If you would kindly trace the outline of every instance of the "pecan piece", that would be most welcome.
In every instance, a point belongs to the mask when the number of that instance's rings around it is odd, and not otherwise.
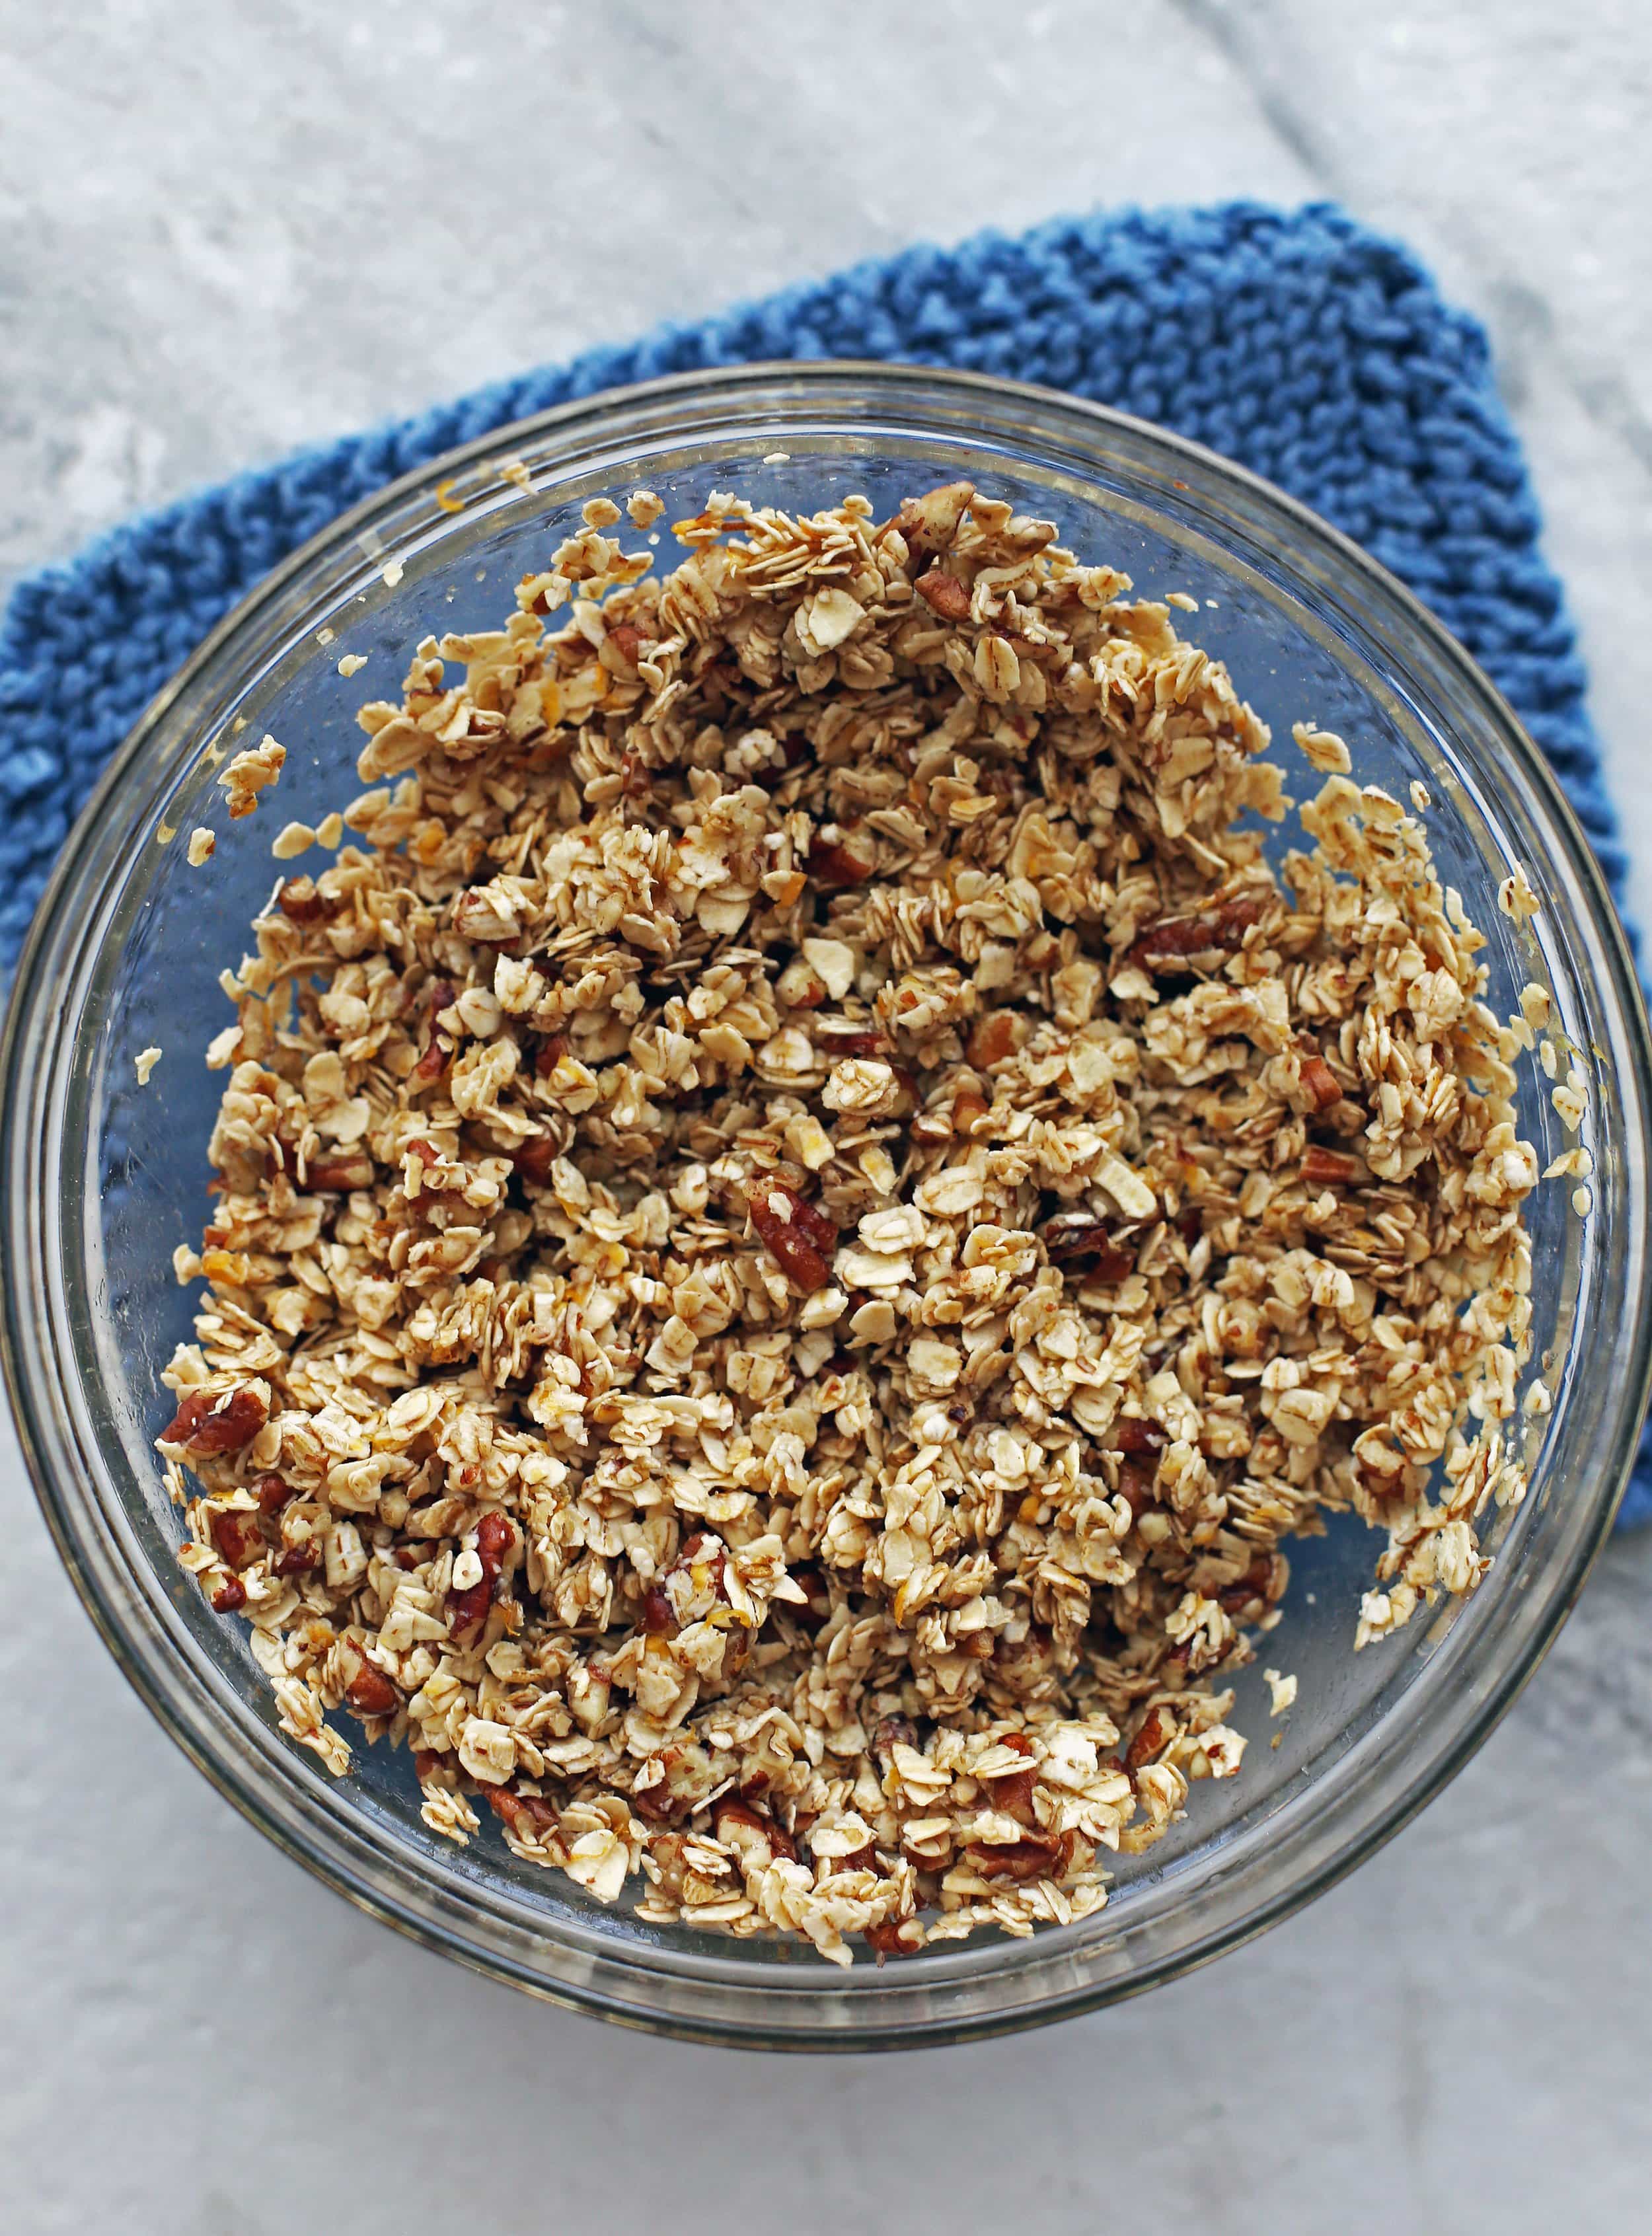
[[[1301,1081],[1305,1090],[1313,1099],[1317,1110],[1326,1110],[1343,1100],[1343,1092],[1330,1068],[1321,1056],[1313,1056],[1305,1059],[1301,1066]]]
[[[1012,1010],[1000,1009],[988,1012],[977,1017],[969,1035],[966,1052],[971,1065],[978,1069],[986,1069],[1008,1057],[1016,1049],[1018,1034],[1017,1016]]]
[[[240,1570],[259,1558],[267,1550],[259,1516],[241,1509],[216,1509],[210,1517],[210,1532],[219,1555],[231,1567]]]
[[[875,1726],[872,1736],[872,1751],[875,1760],[886,1770],[892,1761],[892,1752],[895,1746],[901,1745],[917,1751],[919,1746],[919,1736],[916,1725],[906,1715],[896,1713],[882,1717]]]
[[[358,1648],[359,1665],[357,1674],[346,1687],[343,1696],[345,1705],[358,1715],[377,1717],[392,1715],[399,1705],[400,1697],[392,1681]]]
[[[183,1398],[171,1424],[161,1433],[159,1443],[182,1446],[192,1458],[219,1457],[244,1449],[256,1437],[267,1417],[267,1402],[252,1390],[242,1385],[224,1397],[204,1391],[193,1392]]]
[[[551,1167],[558,1154],[556,1142],[551,1135],[539,1135],[528,1140],[512,1155],[513,1170],[521,1178],[536,1187],[543,1186],[549,1179]]]
[[[1151,970],[1172,970],[1199,955],[1238,949],[1247,931],[1260,920],[1263,909],[1260,901],[1243,898],[1224,903],[1213,911],[1181,918],[1162,918],[1149,925],[1139,936],[1124,959]]]
[[[306,925],[328,917],[333,912],[333,904],[319,894],[313,878],[306,875],[283,881],[278,890],[277,904],[281,913],[295,924]]]
[[[985,1878],[1006,1878],[1023,1884],[1044,1878],[1058,1878],[1066,1869],[1071,1856],[1072,1834],[1028,1836],[1014,1843],[997,1845],[971,1844],[964,1851],[971,1864]]]
[[[1091,1260],[1086,1271],[1105,1283],[1117,1284],[1135,1269],[1135,1254],[1115,1243],[1109,1224],[1079,1213],[1052,1220],[1043,1231],[1047,1253],[1053,1263],[1061,1264],[1077,1259]]]
[[[491,1604],[491,1585],[485,1575],[476,1584],[464,1588],[450,1588],[445,1604],[451,1633],[456,1638],[484,1619]]]
[[[845,889],[866,883],[876,865],[874,858],[856,852],[840,842],[828,841],[817,837],[811,844],[805,863],[809,876],[816,885],[827,889]]]
[[[1162,1710],[1155,1707],[1149,1713],[1129,1744],[1124,1759],[1125,1770],[1133,1775],[1157,1756],[1168,1743],[1171,1735],[1171,1726]]]
[[[955,623],[965,621],[971,611],[971,594],[970,588],[958,577],[945,573],[938,568],[931,568],[915,585],[916,589],[940,619]]]
[[[1300,1169],[1300,1177],[1306,1185],[1317,1187],[1348,1186],[1357,1179],[1359,1168],[1358,1160],[1350,1154],[1325,1148],[1317,1145],[1309,1145],[1305,1151]]]
[[[311,1574],[320,1566],[321,1555],[319,1549],[313,1544],[304,1544],[285,1549],[276,1556],[272,1564],[272,1570],[276,1576],[286,1579]]]
[[[810,1293],[827,1287],[832,1280],[832,1253],[837,1246],[838,1230],[829,1220],[793,1189],[773,1179],[758,1179],[747,1187],[745,1200],[754,1226],[778,1264],[797,1287]],[[785,1216],[774,1207],[778,1198],[786,1207]]]
[[[806,1603],[781,1602],[785,1613],[805,1631],[813,1635],[822,1628],[830,1616],[832,1605],[828,1586],[823,1570],[811,1563],[801,1563],[789,1568],[790,1578],[806,1593]]]
[[[410,1075],[410,1083],[415,1086],[425,1084],[442,1075],[452,1050],[446,1039],[438,1036],[438,1021],[457,1001],[457,991],[450,981],[433,979],[429,986],[431,1036],[429,1042]]]
[[[909,1956],[918,1954],[921,1945],[916,1938],[905,1937],[916,1933],[917,1923],[914,1918],[881,1920],[866,1927],[862,1937],[867,1947],[875,1952],[879,1967],[891,1956]]]
[[[1155,1421],[1134,1416],[1120,1416],[1115,1420],[1113,1449],[1122,1454],[1135,1456],[1157,1453],[1164,1449],[1168,1440],[1167,1431]]]
[[[1125,1459],[1120,1466],[1118,1490],[1129,1505],[1133,1516],[1136,1518],[1156,1503],[1154,1472],[1129,1459]]]
[[[242,1608],[247,1603],[247,1593],[244,1585],[236,1578],[232,1577],[212,1594],[210,1603],[214,1609],[220,1614],[227,1614]]]
[[[839,1032],[823,1026],[822,1031],[827,1043],[826,1053],[834,1060],[845,1057],[887,1057],[890,1045],[881,1034],[874,1030],[856,1030]]]
[[[278,1474],[267,1474],[260,1478],[252,1487],[261,1514],[271,1515],[277,1513],[297,1495],[293,1488]]]
[[[475,1584],[449,1590],[446,1605],[451,1631],[455,1638],[484,1619],[491,1604],[505,1559],[517,1543],[515,1528],[506,1516],[492,1509],[483,1516],[477,1526],[476,1549],[483,1574]]]
[[[965,1139],[972,1138],[977,1126],[986,1115],[989,1105],[977,1090],[963,1087],[955,1095],[951,1108],[951,1130],[956,1136]]]
[[[714,1811],[714,1826],[716,1838],[733,1851],[738,1859],[766,1864],[780,1858],[794,1862],[798,1860],[798,1848],[789,1834],[768,1814],[733,1796],[726,1795],[716,1803]]]
[[[986,1779],[993,1808],[1010,1816],[1030,1829],[1036,1829],[1032,1797],[1037,1780],[1037,1766],[1030,1759],[1026,1768]],[[1010,1733],[998,1743],[1023,1758],[1031,1758],[1034,1751],[1030,1741],[1021,1733]]]
[[[1257,1613],[1248,1620],[1256,1621],[1267,1612],[1274,1577],[1274,1562],[1271,1556],[1260,1554],[1238,1580],[1216,1592],[1217,1603],[1229,1615],[1239,1615],[1254,1606]]]
[[[347,1193],[372,1187],[375,1168],[372,1158],[362,1153],[334,1159],[313,1161],[306,1167],[306,1187],[313,1193]]]
[[[541,1797],[519,1794],[506,1787],[491,1787],[486,1790],[489,1805],[510,1832],[525,1841],[533,1841],[556,1827],[558,1820],[556,1805]]]

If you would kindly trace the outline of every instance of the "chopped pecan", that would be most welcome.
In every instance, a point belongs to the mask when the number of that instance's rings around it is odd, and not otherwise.
[[[1140,1417],[1120,1415],[1114,1423],[1113,1449],[1121,1453],[1134,1456],[1157,1453],[1164,1449],[1168,1440],[1167,1432],[1158,1422]]]
[[[297,1495],[292,1487],[280,1476],[272,1473],[261,1476],[252,1487],[260,1511],[267,1516],[277,1513]]]
[[[910,1918],[881,1920],[867,1926],[862,1937],[867,1945],[876,1955],[879,1967],[887,1958],[917,1955],[921,1946],[917,1920]]]
[[[313,878],[306,875],[283,881],[277,891],[277,904],[282,914],[295,924],[306,925],[328,917],[333,912],[333,904],[319,893]]]
[[[359,1666],[356,1675],[345,1688],[344,1704],[358,1715],[377,1717],[394,1714],[401,1699],[392,1681],[359,1650]]]
[[[1260,920],[1263,907],[1256,899],[1241,898],[1221,904],[1213,911],[1182,918],[1162,918],[1146,927],[1129,951],[1126,960],[1153,970],[1175,968],[1201,954],[1237,950],[1246,931]]]
[[[714,1805],[713,1820],[716,1838],[743,1861],[771,1862],[779,1857],[795,1863],[799,1854],[793,1839],[770,1815],[731,1795],[725,1795]]]
[[[832,1255],[838,1243],[838,1229],[826,1217],[790,1187],[772,1179],[758,1178],[746,1187],[746,1202],[754,1227],[782,1270],[800,1289],[811,1293],[829,1286],[832,1278]],[[777,1197],[787,1206],[785,1217],[774,1207]]]
[[[161,1433],[159,1442],[182,1447],[192,1458],[219,1457],[244,1449],[259,1434],[268,1416],[265,1400],[243,1384],[225,1397],[201,1391],[184,1397],[172,1422]]]
[[[715,1779],[704,1750],[694,1743],[668,1745],[652,1759],[661,1766],[662,1775],[655,1781],[632,1788],[631,1804],[651,1825],[667,1827],[683,1822],[707,1797]]]
[[[1030,1828],[1037,1826],[1033,1809],[1033,1794],[1037,1781],[1037,1764],[1030,1759],[1025,1769],[983,1780],[988,1786],[992,1806]],[[998,1743],[1017,1755],[1030,1759],[1035,1752],[1030,1742],[1022,1733],[1011,1733],[1003,1737]]]
[[[555,1830],[559,1818],[555,1805],[542,1797],[521,1794],[503,1786],[487,1788],[487,1800],[493,1812],[517,1837],[529,1842],[537,1841],[544,1833]]]
[[[1155,1707],[1150,1710],[1129,1743],[1124,1757],[1124,1768],[1133,1775],[1159,1754],[1170,1739],[1173,1726],[1162,1709]]]
[[[916,1725],[906,1715],[896,1713],[880,1718],[872,1730],[872,1750],[875,1760],[886,1770],[892,1760],[892,1751],[895,1746],[902,1745],[916,1751],[919,1746],[919,1736]]]
[[[311,1542],[283,1549],[272,1562],[272,1570],[276,1576],[285,1579],[307,1575],[315,1571],[321,1564],[320,1549]]]
[[[445,1604],[451,1633],[457,1638],[486,1618],[492,1599],[491,1583],[485,1575],[470,1587],[449,1588]]]
[[[494,1509],[483,1515],[477,1529],[476,1552],[483,1572],[478,1581],[471,1586],[450,1589],[445,1604],[451,1630],[456,1638],[485,1618],[492,1601],[503,1566],[517,1543],[517,1532],[508,1518]]]
[[[1135,1269],[1135,1255],[1114,1241],[1109,1224],[1083,1214],[1066,1214],[1048,1223],[1042,1236],[1050,1259],[1057,1265],[1077,1259],[1089,1260],[1085,1271],[1099,1279],[1113,1285],[1122,1280]]]
[[[932,567],[915,585],[917,591],[941,619],[956,623],[967,620],[971,610],[971,595],[970,588],[961,579]]]
[[[260,1527],[260,1516],[242,1509],[214,1509],[210,1517],[210,1533],[220,1556],[232,1568],[238,1569],[247,1567],[267,1552],[267,1545]]]
[[[512,1167],[518,1176],[536,1186],[544,1186],[558,1154],[556,1141],[551,1135],[537,1135],[524,1142],[512,1155]]]
[[[312,1161],[306,1166],[305,1185],[313,1193],[346,1193],[371,1187],[376,1172],[372,1158],[363,1153]]]
[[[1217,1603],[1229,1615],[1239,1615],[1254,1607],[1257,1613],[1247,1619],[1256,1621],[1267,1611],[1274,1576],[1274,1564],[1271,1555],[1259,1555],[1241,1577],[1216,1593]]]
[[[1022,1884],[1046,1878],[1059,1878],[1071,1858],[1072,1834],[1031,1835],[1010,1844],[970,1844],[964,1851],[970,1864],[983,1878],[1006,1878]]]
[[[965,1139],[971,1138],[978,1123],[986,1115],[989,1105],[978,1091],[971,1088],[962,1088],[954,1097],[951,1116],[951,1129],[955,1135]]]
[[[782,1602],[787,1615],[806,1632],[813,1634],[824,1626],[831,1613],[831,1598],[825,1575],[819,1568],[811,1563],[800,1563],[789,1568],[790,1578],[806,1593],[806,1603]]]
[[[1006,1009],[985,1012],[977,1018],[969,1035],[966,1051],[971,1065],[978,1069],[986,1069],[1013,1054],[1018,1041],[1019,1025],[1016,1013]]]
[[[1343,1091],[1327,1063],[1320,1056],[1312,1056],[1304,1060],[1301,1066],[1301,1078],[1304,1089],[1313,1098],[1316,1109],[1323,1111],[1343,1101]]]
[[[1129,1458],[1120,1465],[1118,1490],[1130,1507],[1133,1516],[1137,1518],[1150,1507],[1157,1503],[1154,1472]]]
[[[452,1051],[447,1037],[438,1033],[439,1021],[457,1002],[457,990],[451,982],[440,979],[431,981],[428,989],[431,1037],[409,1077],[412,1085],[424,1085],[442,1075]]]
[[[245,1606],[247,1598],[245,1586],[236,1578],[231,1577],[213,1593],[210,1602],[214,1611],[223,1615],[237,1610]]]
[[[534,1069],[536,1075],[542,1078],[549,1077],[555,1070],[557,1064],[568,1051],[569,1043],[566,1036],[559,1033],[547,1036],[540,1043],[534,1056]]]
[[[609,624],[607,629],[607,641],[613,645],[623,661],[631,667],[636,666],[644,644],[648,641],[641,629],[633,624],[622,621]]]
[[[811,844],[805,863],[809,876],[816,885],[827,889],[844,889],[866,883],[876,865],[869,850],[859,853],[840,842],[828,841],[817,837]]]
[[[1359,1170],[1359,1161],[1353,1155],[1311,1144],[1306,1148],[1300,1168],[1300,1177],[1305,1184],[1313,1187],[1344,1187],[1351,1184],[1357,1179]]]

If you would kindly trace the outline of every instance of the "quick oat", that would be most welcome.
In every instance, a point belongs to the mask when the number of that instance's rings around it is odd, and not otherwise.
[[[1062,549],[1052,529],[957,483],[876,522],[864,498],[800,520],[720,495],[675,531],[690,555],[663,581],[611,536],[619,509],[597,503],[495,631],[420,643],[398,700],[368,704],[352,842],[321,873],[282,881],[228,990],[213,1224],[177,1271],[208,1286],[161,1448],[189,1524],[182,1556],[219,1610],[246,1617],[288,1732],[342,1774],[352,1758],[333,1711],[413,1753],[430,1825],[464,1842],[490,1808],[512,1850],[612,1902],[640,1872],[642,1917],[805,1935],[831,1959],[1083,1917],[1104,1902],[1104,1859],[1162,1834],[1198,1780],[1241,1768],[1226,1676],[1277,1616],[1290,1537],[1350,1507],[1385,1534],[1359,1642],[1480,1577],[1477,1517],[1524,1490],[1515,1384],[1526,1352],[1530,1261],[1519,1209],[1538,1172],[1517,1127],[1511,1060],[1548,1015],[1536,990],[1510,1029],[1485,1007],[1480,936],[1435,876],[1418,818],[1353,778],[1343,740],[1306,724],[1294,733],[1318,793],[1300,812],[1306,845],[1271,870],[1256,824],[1288,808],[1265,730],[1223,670],[1115,571]],[[270,740],[221,773],[232,816],[280,773]],[[1267,1673],[1276,1713],[1296,1680]]]

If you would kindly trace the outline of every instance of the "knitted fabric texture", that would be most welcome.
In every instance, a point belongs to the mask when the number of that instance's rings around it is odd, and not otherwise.
[[[15,589],[0,641],[0,975],[10,971],[57,851],[110,754],[146,704],[214,623],[262,575],[339,512],[400,474],[515,418],[604,389],[702,366],[770,359],[861,356],[963,367],[1050,385],[1157,421],[1246,464],[1318,510],[1404,580],[1481,661],[1550,760],[1619,896],[1625,865],[1585,705],[1585,680],[1561,589],[1538,549],[1538,518],[1520,449],[1496,396],[1483,330],[1439,299],[1428,273],[1410,253],[1325,205],[1290,213],[1236,203],[1204,211],[1101,215],[1048,224],[1017,240],[987,233],[951,251],[922,247],[693,324],[664,325],[630,345],[591,350],[562,368],[539,369],[427,412],[322,445],[115,529],[69,562],[40,569]],[[1652,1517],[1652,1435],[1643,1443],[1623,1518]]]

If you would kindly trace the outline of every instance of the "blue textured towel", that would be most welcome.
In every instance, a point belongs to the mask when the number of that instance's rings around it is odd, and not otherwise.
[[[662,326],[630,346],[596,349],[563,368],[541,369],[417,417],[323,445],[115,529],[70,562],[39,570],[15,590],[0,641],[0,974],[9,970],[58,847],[115,744],[210,626],[267,571],[346,507],[440,452],[511,420],[584,393],[703,365],[768,358],[861,356],[964,366],[1067,390],[1162,423],[1241,462],[1313,507],[1405,580],[1484,664],[1550,760],[1619,894],[1625,865],[1585,706],[1584,676],[1561,589],[1539,553],[1538,521],[1521,451],[1496,396],[1482,329],[1441,301],[1427,273],[1409,253],[1322,205],[1291,213],[1239,203],[1204,211],[1105,215],[1050,224],[1017,240],[986,233],[952,251],[918,248],[694,324]],[[1652,1517],[1652,1437],[1646,1442],[1624,1518]]]

